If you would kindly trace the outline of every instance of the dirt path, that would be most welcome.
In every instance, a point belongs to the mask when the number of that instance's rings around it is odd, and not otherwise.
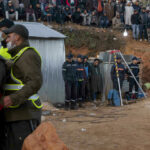
[[[75,111],[69,111],[60,110],[54,111],[52,116],[45,118],[51,121],[55,126],[60,137],[65,143],[69,148],[71,150],[149,150],[150,148],[150,99],[143,101],[133,104],[122,107],[96,107],[88,104],[86,108]]]

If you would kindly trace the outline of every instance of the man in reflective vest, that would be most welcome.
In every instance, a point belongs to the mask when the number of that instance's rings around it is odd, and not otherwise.
[[[0,101],[1,105],[2,103],[4,107],[4,111],[6,122],[6,145],[5,150],[21,150],[24,139],[39,125],[41,118],[41,110],[42,106],[37,93],[41,87],[42,83],[41,62],[41,58],[37,50],[29,46],[28,39],[29,33],[26,27],[22,25],[15,25],[10,28],[3,31],[7,36],[6,40],[8,51],[11,55],[11,67],[9,64],[10,71],[10,75],[6,83],[5,88],[5,95]]]

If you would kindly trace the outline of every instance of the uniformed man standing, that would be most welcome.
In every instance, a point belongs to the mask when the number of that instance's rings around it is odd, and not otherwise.
[[[120,86],[122,89],[124,78],[125,80],[125,68],[123,64],[121,62],[121,57],[119,56],[117,56],[117,65],[119,76],[120,82]],[[111,69],[111,78],[113,82],[113,89],[117,89],[115,90],[119,91],[118,82],[116,72],[116,65],[114,64]]]
[[[132,94],[133,91],[134,86],[135,88],[135,97],[137,100],[138,96],[138,89],[139,89],[137,84],[135,80],[129,71],[128,69],[127,72],[127,73],[129,77],[128,76],[129,82],[129,94],[131,99],[133,92]],[[137,81],[139,82],[139,71],[140,71],[138,63],[138,59],[135,57],[133,57],[132,60],[132,62],[129,66]]]
[[[21,150],[24,139],[39,125],[41,118],[41,110],[42,106],[37,93],[40,88],[41,88],[42,82],[41,63],[41,59],[39,54],[36,49],[30,47],[28,41],[29,33],[26,27],[22,25],[15,25],[10,28],[3,31],[7,36],[6,40],[8,51],[12,57],[12,66],[9,62],[10,74],[5,86],[5,95],[0,101],[0,103],[4,105],[5,108],[4,111],[6,122],[6,145],[5,150]]]
[[[77,71],[78,85],[78,97],[79,107],[83,107],[83,105],[82,105],[85,99],[85,77],[86,75],[84,66],[83,61],[83,56],[82,55],[78,55],[77,58]]]
[[[90,100],[90,96],[91,98],[90,93],[90,85],[91,71],[91,66],[89,62],[88,63],[88,58],[89,57],[85,56],[84,57],[83,63],[85,71],[86,75],[85,73],[85,80],[84,78],[85,82],[85,100]]]
[[[77,107],[76,108],[77,96],[77,69],[76,71],[77,67],[77,63],[72,60],[73,56],[74,55],[70,54],[67,56],[67,60],[64,63],[62,69],[63,78],[65,83],[65,109],[68,110],[69,108],[72,109],[76,109]]]

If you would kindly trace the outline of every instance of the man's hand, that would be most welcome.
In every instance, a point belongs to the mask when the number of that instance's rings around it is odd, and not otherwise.
[[[12,105],[12,101],[10,97],[9,96],[5,96],[3,100],[4,106],[4,107],[8,107],[7,108]]]

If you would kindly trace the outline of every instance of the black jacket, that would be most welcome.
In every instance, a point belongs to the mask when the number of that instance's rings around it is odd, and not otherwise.
[[[67,62],[64,62],[62,69],[63,78],[65,82],[68,81],[72,81],[73,82],[77,81],[77,63],[73,61],[74,62],[70,62],[66,61]]]
[[[125,68],[123,64],[121,63],[119,64],[118,65],[118,71],[120,80],[124,80],[125,76]],[[116,71],[116,67],[114,64],[111,69],[111,76],[112,80],[118,79],[117,78]]]
[[[133,14],[131,17],[131,23],[134,24],[139,25],[141,21],[141,18],[139,14]]]
[[[140,65],[131,63],[129,66],[131,70],[135,77],[138,77],[139,76],[139,72],[140,68],[139,70],[139,66]],[[128,74],[130,78],[132,76],[130,72],[128,71],[130,70],[127,70],[127,74]]]

